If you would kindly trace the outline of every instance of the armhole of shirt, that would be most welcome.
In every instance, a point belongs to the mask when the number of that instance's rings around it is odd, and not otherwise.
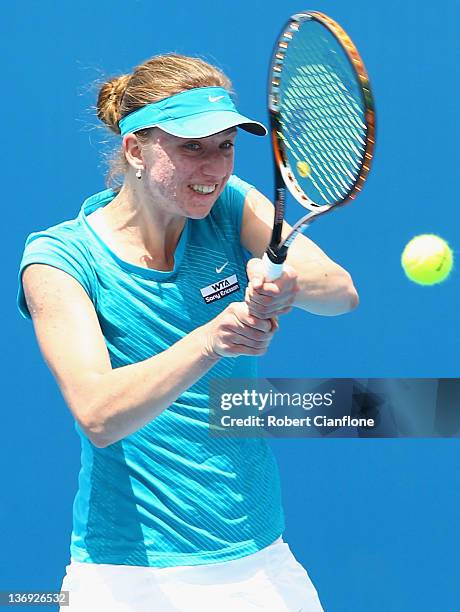
[[[23,272],[29,265],[36,264],[40,264],[52,266],[65,272],[74,278],[83,288],[91,301],[95,304],[95,297],[90,275],[88,263],[79,249],[70,243],[49,234],[41,233],[29,235],[27,240],[18,275],[18,283],[17,306],[22,316],[27,319],[31,319],[25,296],[23,285]]]

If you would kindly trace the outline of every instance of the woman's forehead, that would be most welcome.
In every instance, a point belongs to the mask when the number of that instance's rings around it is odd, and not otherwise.
[[[186,142],[192,140],[196,140],[206,142],[211,142],[216,139],[220,139],[235,135],[237,132],[237,127],[233,127],[228,129],[206,137],[202,138],[184,138],[172,135],[164,131],[159,128],[153,128],[157,132],[157,136],[160,142]]]

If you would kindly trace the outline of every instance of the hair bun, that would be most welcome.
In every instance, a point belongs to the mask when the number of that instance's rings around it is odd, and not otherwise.
[[[120,129],[118,123],[121,118],[120,110],[122,99],[132,75],[121,75],[106,82],[100,89],[97,102],[97,117],[110,128],[114,133],[120,134]]]

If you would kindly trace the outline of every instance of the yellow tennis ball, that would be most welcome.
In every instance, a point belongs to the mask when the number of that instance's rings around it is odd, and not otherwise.
[[[299,173],[302,178],[305,178],[309,176],[311,172],[311,169],[308,163],[304,161],[298,161],[297,164],[297,169]]]
[[[433,285],[444,281],[449,275],[453,266],[453,253],[447,242],[438,236],[431,234],[425,234],[414,237],[406,246],[402,254],[401,263],[404,270],[409,279],[421,285]]]

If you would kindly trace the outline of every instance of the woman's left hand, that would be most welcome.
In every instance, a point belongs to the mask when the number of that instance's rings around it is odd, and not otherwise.
[[[274,281],[264,281],[264,267],[261,259],[254,258],[250,260],[247,265],[247,274],[249,282],[245,295],[245,300],[251,314],[259,318],[267,319],[289,312],[292,308],[297,293],[299,289],[297,282],[297,273],[291,266],[285,265],[281,276]]]

